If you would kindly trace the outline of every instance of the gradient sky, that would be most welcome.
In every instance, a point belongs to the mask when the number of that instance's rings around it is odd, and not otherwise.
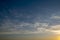
[[[50,35],[55,34],[60,34],[59,31],[60,33],[60,0],[0,0],[0,34],[24,34],[22,35],[27,34],[27,35],[32,34],[37,34],[35,35],[40,34],[42,35],[39,36],[43,35],[47,35],[46,34]],[[44,34],[42,34],[42,33],[43,33]]]

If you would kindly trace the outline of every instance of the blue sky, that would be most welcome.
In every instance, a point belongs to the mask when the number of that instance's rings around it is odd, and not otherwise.
[[[58,30],[60,32],[60,1],[58,0],[8,0],[10,1],[7,0],[3,1],[1,0],[0,3],[0,34],[41,34],[41,33],[45,34],[49,34],[53,33],[51,34],[55,33],[54,34],[58,32]],[[58,33],[58,34],[59,34],[59,33]]]

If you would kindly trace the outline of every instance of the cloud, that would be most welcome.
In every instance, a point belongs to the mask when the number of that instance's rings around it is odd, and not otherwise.
[[[60,25],[54,25],[50,27],[50,29],[55,30],[60,30]]]
[[[12,20],[4,20],[4,22],[0,28],[0,34],[33,34],[46,33],[52,32],[53,33],[57,33],[60,29],[60,25],[52,25],[50,27],[48,23],[35,22],[35,23],[24,22],[20,22],[17,24],[16,24],[12,22],[10,21]],[[48,27],[49,27],[49,28],[48,29]]]
[[[52,25],[54,26],[50,26],[49,30],[55,34],[60,34],[60,25]]]
[[[48,25],[48,23],[42,23],[38,22],[32,23],[22,22],[18,22],[18,24],[16,24],[9,19],[8,20],[4,20],[4,22],[3,22],[1,27],[0,28],[0,34],[14,34],[12,33],[21,34],[25,33],[23,34],[35,33],[40,33],[44,31],[42,30],[46,30],[45,29]]]
[[[51,19],[60,19],[60,16],[56,15],[54,16],[52,16]]]
[[[0,34],[35,34],[44,33],[48,33],[50,31],[48,29],[42,28],[37,28],[37,30],[36,31],[24,30],[17,31],[7,32],[0,32]]]

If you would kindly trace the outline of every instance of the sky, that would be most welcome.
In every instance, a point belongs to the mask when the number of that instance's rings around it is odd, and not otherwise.
[[[32,34],[36,35],[34,34],[41,36],[47,35],[60,34],[60,0],[0,0],[0,34],[9,34],[7,35],[12,34],[23,34],[19,36],[22,36],[26,34],[27,35],[31,35],[29,34],[33,35]]]

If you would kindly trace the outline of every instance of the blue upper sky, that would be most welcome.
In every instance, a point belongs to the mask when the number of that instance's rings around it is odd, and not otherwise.
[[[15,34],[13,33],[22,34],[23,33],[24,34],[37,33],[49,33],[53,31],[54,33],[54,30],[60,30],[60,26],[59,28],[60,24],[59,26],[60,22],[60,1],[58,0],[0,0],[0,33],[4,32],[2,33],[8,33],[9,34],[10,33]],[[59,27],[56,27],[57,26]]]

